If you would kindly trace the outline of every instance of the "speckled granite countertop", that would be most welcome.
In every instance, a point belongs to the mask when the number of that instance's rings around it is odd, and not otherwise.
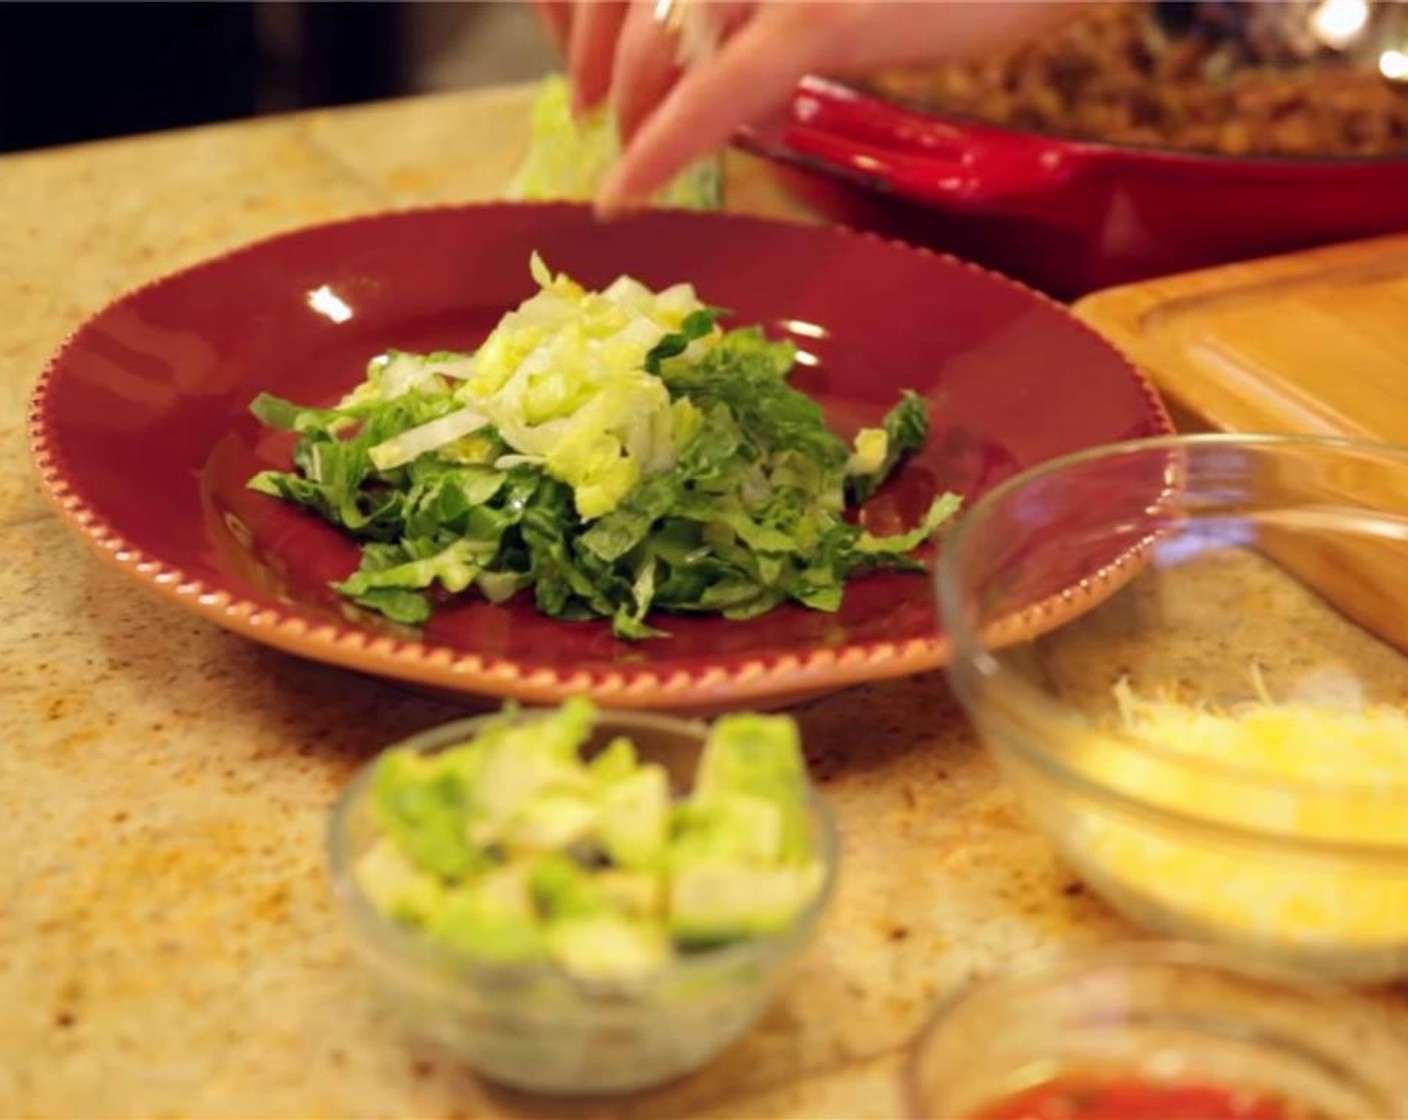
[[[124,289],[270,232],[368,210],[496,196],[522,151],[526,91],[502,89],[249,123],[0,158],[0,626],[0,839],[8,854],[0,864],[0,1115],[73,1117],[632,1116],[893,1116],[900,1110],[897,1075],[905,1043],[939,994],[1033,946],[1107,939],[1132,932],[1074,883],[1004,790],[938,675],[853,690],[800,708],[813,762],[845,830],[844,874],[836,906],[785,997],[754,1033],[700,1073],[646,1096],[576,1106],[490,1090],[462,1071],[406,1049],[370,1004],[329,904],[319,846],[327,806],[354,769],[379,745],[457,714],[454,708],[379,682],[283,656],[196,621],[105,567],[50,514],[25,459],[25,399],[47,356],[85,316]],[[740,159],[729,166],[733,208],[785,214],[789,206],[754,166]],[[1268,609],[1311,610],[1287,591]]]

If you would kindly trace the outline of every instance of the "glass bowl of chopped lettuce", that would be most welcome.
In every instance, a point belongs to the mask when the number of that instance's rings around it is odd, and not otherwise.
[[[415,1038],[460,1058],[491,1080],[524,1090],[565,1094],[626,1092],[656,1084],[696,1068],[746,1032],[773,998],[787,965],[807,942],[825,910],[836,873],[839,846],[833,818],[808,781],[796,724],[788,716],[737,714],[706,724],[647,714],[604,713],[582,697],[551,710],[515,709],[441,726],[390,748],[367,766],[340,798],[329,821],[328,844],[335,892],[358,951],[388,1007]]]
[[[961,700],[1045,831],[1084,880],[1133,920],[1163,932],[1240,947],[1259,956],[1360,983],[1408,976],[1408,620],[1408,450],[1349,440],[1288,436],[1199,435],[1112,445],[1051,462],[1006,482],[973,507],[945,544],[939,576],[941,609],[955,648],[950,677]]]

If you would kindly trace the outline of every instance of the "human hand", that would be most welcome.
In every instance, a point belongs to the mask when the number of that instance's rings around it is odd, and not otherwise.
[[[597,196],[598,211],[611,213],[646,200],[689,163],[726,145],[739,127],[763,121],[786,108],[800,79],[811,72],[836,77],[858,76],[888,66],[952,61],[1003,48],[1071,15],[1080,5],[1032,0],[673,0],[674,27],[655,17],[660,0],[534,0],[565,58],[579,111],[593,108],[608,99],[617,114],[624,154]],[[707,45],[683,67],[677,57],[682,36],[687,45]]]

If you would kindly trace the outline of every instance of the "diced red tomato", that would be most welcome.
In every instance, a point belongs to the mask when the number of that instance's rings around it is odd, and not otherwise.
[[[1314,1120],[1304,1109],[1294,1109],[1286,1100],[1274,1095],[1243,1091],[1216,1085],[1188,1083],[1163,1083],[1136,1079],[1106,1080],[1067,1076],[1049,1081],[994,1103],[974,1115],[970,1120]]]

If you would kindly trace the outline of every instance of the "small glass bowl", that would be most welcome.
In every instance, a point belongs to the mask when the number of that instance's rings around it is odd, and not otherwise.
[[[1218,942],[1340,979],[1369,983],[1408,975],[1408,785],[1401,765],[1374,772],[1344,763],[1343,723],[1329,737],[1310,728],[1368,706],[1408,710],[1408,643],[1408,450],[1338,439],[1212,435],[1164,438],[1111,445],[1044,464],[1000,485],[969,509],[944,542],[938,578],[942,616],[954,648],[949,671],[956,693],[1040,826],[1083,878],[1129,918],[1174,936]],[[1273,704],[1294,725],[1277,768],[1224,752],[1214,740],[1162,720],[1131,734],[1129,697],[1227,714]]]
[[[625,1093],[660,1083],[695,1069],[749,1030],[770,1002],[788,965],[811,937],[829,902],[840,858],[837,830],[829,809],[813,791],[810,797],[810,822],[825,874],[816,898],[786,933],[684,955],[662,972],[634,985],[587,983],[549,964],[495,967],[436,946],[376,911],[352,876],[357,861],[379,837],[368,798],[375,759],[360,772],[335,805],[326,836],[334,890],[358,951],[385,1005],[408,1035],[470,1064],[486,1078],[522,1090],[559,1094]],[[585,752],[599,750],[618,734],[630,736],[641,759],[664,766],[678,795],[688,792],[708,729],[703,723],[647,714],[603,712]],[[445,724],[390,747],[432,753],[471,740],[490,715]]]
[[[1279,1099],[1320,1120],[1405,1120],[1408,1116],[1408,1050],[1379,1008],[1327,983],[1250,963],[1221,949],[1179,943],[1146,942],[1070,952],[1013,969],[972,985],[940,1008],[912,1045],[902,1078],[906,1114],[913,1120],[964,1120],[1025,1090],[1066,1076],[1097,1081],[1206,1086]]]

